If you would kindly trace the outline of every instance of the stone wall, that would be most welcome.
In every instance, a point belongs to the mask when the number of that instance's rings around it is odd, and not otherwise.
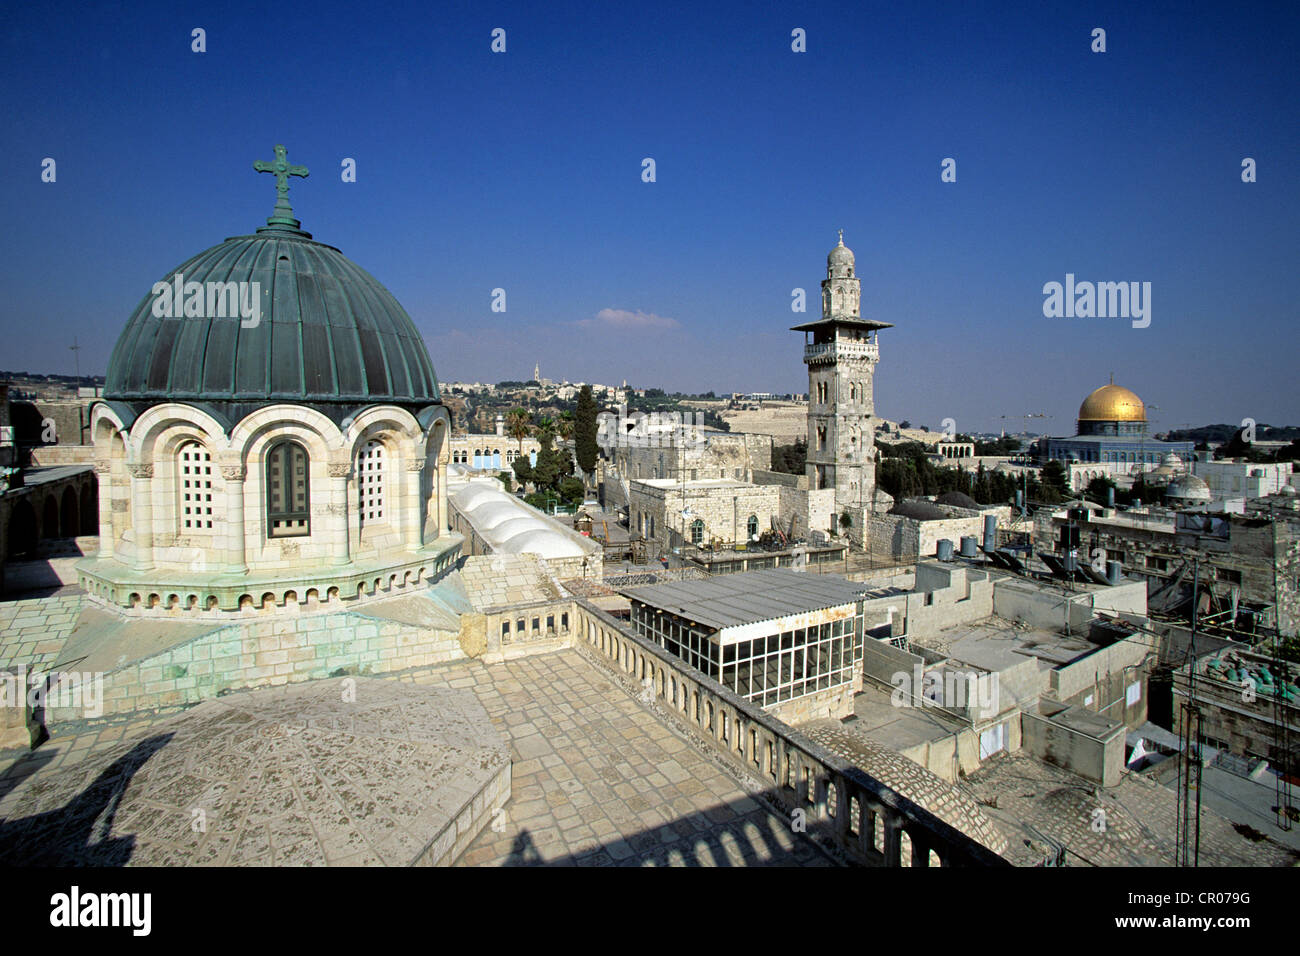
[[[873,553],[886,554],[898,560],[918,560],[935,556],[939,539],[951,540],[956,553],[962,536],[973,536],[982,541],[983,516],[977,513],[967,516],[921,521],[900,515],[888,514],[870,514],[869,525]]]
[[[835,507],[835,493],[833,488],[814,490],[779,484],[779,505],[781,529],[793,538],[808,537],[815,531],[826,534],[839,533]],[[800,480],[806,486],[806,478]]]
[[[1043,714],[1026,713],[1022,715],[1022,741],[1024,749],[1043,761],[1059,766],[1106,787],[1115,787],[1120,782],[1125,752],[1125,736],[1123,726],[1118,726],[1100,736],[1095,736],[1082,729],[1068,725],[1057,718],[1070,712],[1070,707]]]
[[[789,474],[782,472],[755,469],[752,474],[753,483],[764,485],[779,485],[790,488],[796,488],[807,490],[808,480],[806,476]]]
[[[103,673],[104,715],[149,711],[192,704],[234,691],[330,677],[383,674],[464,659],[457,632],[439,631],[355,612],[313,614],[220,627],[177,646]],[[77,719],[79,711],[50,710],[51,720]]]
[[[1063,703],[1076,704],[1134,728],[1146,722],[1148,714],[1147,677],[1158,656],[1151,636],[1139,633],[1123,641],[1119,641],[1051,671],[1050,688],[1053,696]],[[1138,684],[1138,699],[1132,704],[1127,703],[1127,690],[1133,684]]]
[[[994,583],[988,573],[957,565],[942,565],[936,562],[924,562],[917,565],[914,591],[892,599],[903,606],[902,615],[893,617],[894,634],[928,634],[950,626],[982,619],[994,613]]]
[[[697,519],[704,522],[703,543],[707,544],[716,539],[727,545],[748,541],[747,522],[751,515],[757,517],[759,535],[770,529],[781,516],[780,500],[783,489],[779,486],[725,484],[714,487],[688,484],[684,496],[679,486],[661,487],[635,480],[631,482],[630,527],[633,533],[641,533],[669,547],[690,542],[689,524]],[[689,505],[692,516],[684,521],[681,513],[685,505]],[[651,518],[654,526],[652,537],[649,530]]]

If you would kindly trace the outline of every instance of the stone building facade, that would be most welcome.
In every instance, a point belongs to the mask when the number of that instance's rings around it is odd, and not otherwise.
[[[601,416],[600,440],[606,456],[597,465],[606,508],[628,508],[631,491],[629,482],[641,479],[666,479],[695,481],[709,479],[727,479],[745,482],[753,481],[756,472],[771,469],[773,440],[770,436],[709,431],[697,424],[684,423],[676,416],[666,416],[662,421],[651,415],[628,420],[609,414]],[[620,423],[632,423],[630,427],[619,428]]]
[[[751,542],[756,537],[777,527],[781,518],[781,487],[773,485],[757,485],[725,478],[711,478],[684,482],[668,479],[641,479],[630,482],[630,527],[632,531],[667,548],[689,545],[713,545],[730,546]]]

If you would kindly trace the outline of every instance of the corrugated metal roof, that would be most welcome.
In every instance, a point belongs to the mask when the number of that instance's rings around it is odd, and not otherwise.
[[[865,585],[832,575],[813,574],[782,569],[770,569],[714,576],[705,580],[673,582],[619,590],[629,598],[713,628],[722,629],[857,602],[866,590]]]

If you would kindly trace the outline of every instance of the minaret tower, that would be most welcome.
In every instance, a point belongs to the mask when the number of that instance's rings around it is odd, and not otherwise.
[[[811,489],[835,488],[836,511],[871,507],[875,485],[874,414],[874,369],[880,355],[875,333],[893,324],[861,318],[861,281],[855,274],[855,254],[844,245],[841,230],[839,243],[828,253],[826,278],[822,283],[822,319],[792,328],[805,333],[804,361],[809,370],[809,393],[806,471]]]

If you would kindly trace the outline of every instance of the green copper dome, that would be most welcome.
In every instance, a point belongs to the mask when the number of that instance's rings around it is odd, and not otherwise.
[[[384,285],[332,247],[312,240],[292,217],[284,175],[278,175],[280,198],[274,214],[257,234],[234,237],[193,257],[166,273],[135,309],[112,352],[103,397],[142,406],[170,400],[237,406],[240,413],[275,401],[318,405],[335,417],[352,408],[376,402],[420,406],[441,402],[434,368],[423,340],[410,317]],[[287,167],[282,147],[276,147],[280,170],[270,163],[257,163],[259,170],[305,176],[305,167]]]

